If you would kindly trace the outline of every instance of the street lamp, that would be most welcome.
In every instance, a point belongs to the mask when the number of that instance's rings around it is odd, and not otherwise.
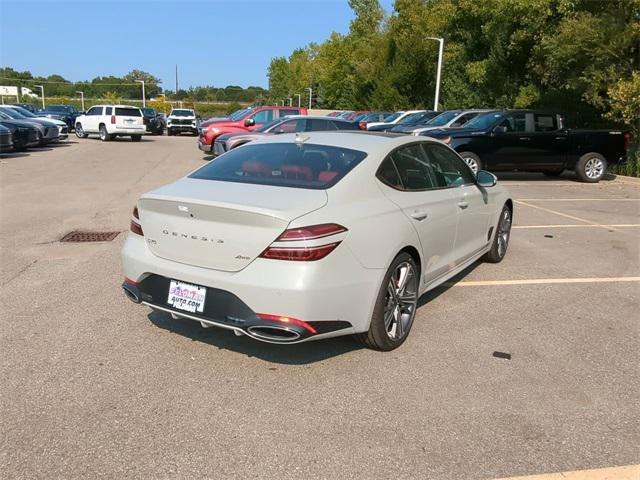
[[[312,107],[312,93],[313,91],[311,87],[309,87],[305,89],[309,91],[309,109],[313,108]]]
[[[143,108],[147,107],[146,106],[145,93],[145,84],[144,80],[133,80],[136,82],[141,83],[142,87],[142,94]]]
[[[282,102],[282,105],[280,106],[284,106],[285,102],[284,98],[281,102]]]
[[[290,97],[288,98],[289,104],[290,108],[292,105],[292,97]]]
[[[294,95],[298,97],[298,107],[301,107],[301,94],[296,94]]]
[[[85,110],[84,95],[83,91],[76,91],[77,94],[80,94],[81,98],[81,106],[83,113]]]
[[[444,39],[439,37],[426,37],[430,40],[434,40],[439,42],[439,54],[437,70],[436,86],[434,104],[434,111],[438,111],[438,107],[440,90],[441,75],[443,56]]]
[[[34,87],[39,88],[41,89],[41,93],[42,105],[43,111],[46,107],[45,106],[44,91],[44,87],[41,85],[34,85]]]

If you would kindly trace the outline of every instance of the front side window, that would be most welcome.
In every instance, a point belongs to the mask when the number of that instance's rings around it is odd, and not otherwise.
[[[255,124],[263,124],[269,122],[274,119],[273,118],[273,110],[268,109],[270,110],[262,110],[254,114],[251,118],[254,120]]]
[[[346,148],[313,144],[300,144],[292,143],[277,143],[249,144],[237,149],[233,149],[191,174],[188,178],[288,187],[314,189],[326,189],[336,184],[367,156],[365,152]]]
[[[333,125],[330,121],[323,119],[309,119],[307,123],[306,131],[322,131],[333,130],[335,129]]]
[[[439,187],[451,187],[475,183],[475,178],[472,172],[465,162],[455,153],[445,146],[433,143],[426,143],[422,145],[428,157]]]
[[[305,126],[307,122],[305,119],[294,119],[282,122],[274,130],[274,132],[279,134],[282,133],[286,133],[301,132],[305,130]]]
[[[510,133],[513,132],[526,132],[526,115],[523,113],[519,114],[513,114],[506,117],[504,119],[499,125],[500,126],[506,127],[506,131]]]
[[[92,107],[87,113],[88,116],[96,116],[101,114],[102,112],[102,107]]]

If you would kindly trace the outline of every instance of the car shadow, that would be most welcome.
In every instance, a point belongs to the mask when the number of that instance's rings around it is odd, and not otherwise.
[[[20,152],[7,152],[5,153],[0,153],[0,159],[8,159],[13,158],[28,157],[29,155],[28,153]]]
[[[205,155],[201,158],[205,161],[211,161],[215,159],[217,157],[213,155]]]
[[[456,283],[462,280],[482,264],[482,261],[477,261],[472,264],[444,283],[422,295],[418,300],[418,308],[421,308],[450,289],[455,286]]]
[[[272,363],[291,365],[304,365],[319,362],[346,353],[364,348],[350,335],[290,345],[277,345],[258,341],[244,335],[240,336],[235,335],[232,331],[214,327],[210,328],[203,328],[198,322],[188,319],[173,319],[169,313],[157,310],[153,310],[146,316],[156,327],[218,348],[232,351]],[[424,294],[418,300],[417,307],[420,309],[447,291],[482,264],[478,260],[443,284]]]
[[[363,348],[350,336],[345,336],[291,345],[279,345],[256,341],[245,335],[237,336],[231,331],[220,328],[203,328],[198,322],[187,319],[173,319],[169,313],[154,310],[146,316],[157,327],[188,338],[222,349],[228,350],[271,363],[287,365],[304,365],[319,362],[345,353]]]

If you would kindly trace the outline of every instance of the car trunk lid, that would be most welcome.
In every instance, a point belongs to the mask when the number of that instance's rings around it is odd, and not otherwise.
[[[233,272],[241,270],[255,259],[282,233],[293,219],[324,206],[328,202],[325,190],[316,190],[185,178],[143,196],[138,202],[140,218],[149,249],[159,257],[186,264]]]

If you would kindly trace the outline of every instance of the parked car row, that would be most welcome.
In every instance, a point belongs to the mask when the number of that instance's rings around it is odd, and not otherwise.
[[[68,138],[68,126],[62,121],[51,118],[38,117],[30,111],[17,105],[0,105],[0,152],[23,151],[29,148],[45,146]]]
[[[618,130],[573,130],[567,128],[564,116],[556,112],[521,110],[460,109],[441,112],[414,110],[394,112],[365,112],[361,111],[333,112],[324,117],[308,116],[306,109],[291,107],[256,107],[239,110],[228,118],[208,120],[201,125],[198,145],[201,150],[216,156],[257,139],[281,133],[365,129],[371,131],[432,137],[441,141],[458,152],[474,174],[483,169],[493,171],[525,171],[542,172],[549,176],[559,175],[566,170],[574,170],[581,181],[596,182],[603,178],[609,165],[624,162],[631,143],[631,132]]]

